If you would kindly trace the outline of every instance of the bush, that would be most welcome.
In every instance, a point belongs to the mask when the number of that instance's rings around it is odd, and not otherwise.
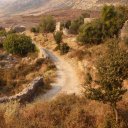
[[[6,31],[4,30],[0,30],[0,37],[3,37],[7,35]]]
[[[42,19],[42,20],[39,26],[41,32],[46,32],[47,33],[54,32],[56,24],[56,23],[53,17],[51,16],[44,16]]]
[[[83,25],[80,29],[79,33],[78,40],[79,41],[85,44],[85,43],[89,43],[94,44],[100,43],[104,40],[108,38],[118,37],[119,35],[120,29],[123,27],[124,23],[128,18],[128,10],[124,7],[105,6],[104,7],[102,10],[102,12],[101,17],[97,20],[91,22],[91,23]]]
[[[73,34],[78,34],[78,33],[80,26],[84,24],[84,19],[81,15],[79,18],[71,22],[71,24],[69,28],[70,33]]]
[[[63,43],[61,44],[59,49],[60,49],[61,54],[65,54],[68,53],[70,48],[67,43]]]
[[[39,33],[39,28],[37,27],[32,27],[30,31],[34,33]]]
[[[101,21],[97,20],[90,23],[86,24],[85,24],[80,27],[80,31],[78,36],[77,39],[77,40],[83,44],[98,44],[102,42],[103,35],[102,30],[102,25]]]
[[[117,103],[122,100],[123,95],[128,91],[122,86],[124,79],[125,81],[128,77],[128,53],[118,47],[118,43],[117,39],[113,39],[115,40],[110,40],[110,42],[108,42],[108,50],[97,62],[96,68],[98,72],[97,76],[98,74],[99,79],[96,81],[99,87],[95,88],[89,86],[89,88],[85,90],[86,94],[86,95],[89,99],[94,100],[101,102],[105,104],[109,104],[112,109],[114,114],[115,114],[115,118],[116,124],[117,124],[119,120],[118,115]]]
[[[64,27],[68,29],[69,29],[71,25],[71,21],[69,19],[67,22],[66,20]]]
[[[79,97],[72,95],[68,96],[64,95],[66,96],[61,96],[61,97],[49,102],[50,103],[39,103],[22,105],[22,109],[19,108],[20,106],[13,104],[15,105],[10,105],[9,103],[7,110],[0,115],[3,115],[4,117],[6,122],[4,126],[6,128],[6,127],[9,128],[94,128],[94,126],[95,122],[93,118],[84,108],[78,106],[84,105],[83,104],[84,100],[81,99],[83,98],[77,98]],[[4,120],[0,119],[2,120],[2,123],[4,123]],[[15,108],[12,110],[10,109]],[[1,127],[1,123],[0,125]]]
[[[44,58],[40,58],[36,60],[35,65],[38,66],[42,65],[44,61]]]
[[[77,21],[73,21],[72,23],[71,21],[71,26],[69,28],[70,33],[73,34],[77,34],[78,33],[79,25]]]
[[[54,38],[57,44],[59,45],[62,41],[62,32],[59,31],[54,34]]]
[[[123,26],[125,22],[128,18],[128,9],[125,7],[120,6],[122,7],[107,6],[104,6],[102,10],[101,19],[104,25],[103,32],[105,35],[105,37],[110,37],[110,38],[115,36],[118,37],[120,30]]]
[[[27,53],[31,52],[35,51],[35,46],[36,45],[32,44],[32,41],[30,37],[26,36],[23,34],[24,35],[11,34],[9,35],[8,35],[6,39],[4,41],[3,45],[5,50],[9,53],[21,55],[23,56],[29,54]]]

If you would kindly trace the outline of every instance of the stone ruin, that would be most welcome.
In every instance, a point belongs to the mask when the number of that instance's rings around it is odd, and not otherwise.
[[[0,98],[0,103],[3,103],[16,100],[22,101],[22,102],[32,99],[32,98],[34,95],[34,94],[39,86],[44,85],[43,80],[43,78],[41,77],[39,77],[37,78],[31,82],[28,88],[26,88],[21,92],[15,95],[7,97],[7,96]]]
[[[69,29],[65,28],[63,28],[63,34],[67,36],[69,33]]]
[[[61,31],[61,22],[57,22],[56,25],[56,27],[55,32],[60,31]],[[69,34],[69,30],[67,28],[63,27],[62,31],[64,35],[68,36],[67,35]]]
[[[12,26],[10,30],[16,32],[17,33],[21,33],[25,31],[26,29],[26,27],[22,25],[15,25],[17,26]]]
[[[33,100],[32,99],[35,94],[35,93],[37,90],[39,86],[43,86],[44,84],[43,77],[39,77],[35,78],[29,85],[28,83],[28,87],[24,89],[23,88],[23,92],[22,90],[21,92],[17,94],[12,96],[8,96],[7,98],[7,96],[3,97],[0,98],[0,103],[5,103],[11,101],[19,100],[20,102],[24,102],[29,100]],[[47,59],[49,55],[48,54],[46,50],[45,49],[41,49],[41,54],[44,55],[44,59],[46,57]]]
[[[58,32],[56,31],[61,31],[61,22],[57,22],[56,25],[56,27],[55,31]]]

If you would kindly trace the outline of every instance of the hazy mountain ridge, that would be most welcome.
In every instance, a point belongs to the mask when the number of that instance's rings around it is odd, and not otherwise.
[[[0,0],[0,10],[1,14],[16,14],[20,13],[24,14],[28,13],[29,14],[33,14],[40,13],[53,10],[56,9],[70,8],[79,9],[84,9],[84,10],[93,8],[93,9],[107,3],[112,4],[117,4],[115,3],[122,4],[128,4],[128,1],[126,0],[21,0]]]

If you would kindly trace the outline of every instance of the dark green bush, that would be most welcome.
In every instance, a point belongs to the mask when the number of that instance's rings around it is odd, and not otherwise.
[[[41,21],[40,25],[39,26],[40,32],[46,32],[47,33],[54,32],[56,24],[56,22],[52,16],[44,16]]]
[[[80,27],[80,31],[78,36],[77,39],[77,40],[83,44],[87,43],[88,44],[98,44],[102,42],[103,34],[102,29],[102,25],[101,21],[97,20],[94,21],[90,23],[86,24],[85,24]]]
[[[81,15],[79,18],[71,22],[71,24],[69,28],[70,33],[73,34],[78,34],[80,26],[84,24],[84,19]]]
[[[39,33],[39,28],[37,27],[32,27],[30,31],[34,33]]]
[[[55,42],[59,45],[62,41],[62,37],[63,33],[59,31],[55,33],[54,36]]]
[[[62,43],[59,48],[61,53],[61,54],[65,54],[68,53],[70,48],[67,43]]]
[[[71,25],[69,28],[70,33],[73,34],[77,34],[79,29],[79,25],[77,21],[73,21],[72,20]]]
[[[66,21],[64,27],[68,29],[69,29],[69,28],[71,25],[71,20],[67,20],[69,21]]]
[[[78,39],[79,42],[93,44],[101,43],[104,40],[108,38],[118,37],[119,35],[120,29],[123,27],[124,23],[128,18],[128,9],[124,7],[105,6],[104,7],[102,10],[101,17],[97,20],[91,22],[91,23],[83,25],[80,29]]]
[[[42,65],[44,61],[44,58],[40,58],[36,60],[35,65],[38,66]]]
[[[0,30],[0,37],[3,37],[7,35],[7,32],[4,30]]]
[[[21,55],[23,56],[29,54],[27,53],[35,51],[35,46],[32,42],[31,38],[27,36],[23,35],[25,34],[21,35],[13,34],[9,34],[4,41],[3,45],[5,50],[9,53]]]

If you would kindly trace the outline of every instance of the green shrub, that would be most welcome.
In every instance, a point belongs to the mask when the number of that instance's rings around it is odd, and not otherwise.
[[[37,27],[32,27],[30,31],[34,33],[39,33],[39,28]]]
[[[40,25],[39,26],[40,32],[46,32],[47,33],[54,32],[56,24],[56,22],[52,16],[44,16],[41,21]]]
[[[40,58],[36,60],[35,65],[38,66],[42,65],[44,61],[44,58]]]
[[[57,44],[59,45],[62,41],[62,32],[59,31],[54,34],[54,38]]]
[[[118,37],[120,30],[123,26],[125,22],[128,18],[128,10],[127,8],[122,6],[118,7],[110,6],[104,6],[102,10],[101,19],[104,24],[103,29],[103,33],[104,33],[106,37],[112,37],[116,36]]]
[[[64,27],[68,29],[70,28],[71,24],[71,20],[69,20],[65,22]]]
[[[128,53],[125,51],[119,48],[117,39],[113,39],[115,40],[110,40],[110,42],[108,42],[108,50],[97,62],[97,66],[96,66],[98,73],[99,79],[96,81],[99,86],[100,87],[94,88],[90,86],[87,90],[86,88],[86,96],[90,99],[95,100],[101,102],[105,104],[109,104],[113,110],[114,115],[115,113],[115,119],[117,124],[119,120],[118,114],[117,103],[122,100],[123,95],[128,91],[122,86],[124,79],[125,81],[128,77]]]
[[[97,20],[94,21],[90,23],[86,24],[85,24],[80,27],[79,36],[78,34],[77,40],[83,44],[98,44],[102,42],[103,35],[102,30],[102,25],[101,21]]]
[[[71,24],[69,28],[70,33],[73,34],[78,34],[80,26],[84,24],[84,19],[81,15],[79,18],[71,22]]]
[[[73,21],[72,23],[71,21],[71,24],[69,28],[70,33],[73,34],[77,34],[78,33],[79,25],[77,21]]]
[[[29,54],[27,53],[31,52],[35,51],[35,46],[32,42],[31,38],[27,36],[26,37],[23,33],[23,35],[11,34],[9,35],[8,35],[4,41],[3,45],[5,50],[9,53],[21,55],[23,56]]]
[[[68,53],[70,48],[67,43],[63,43],[61,44],[59,50],[60,48],[60,53],[63,54],[64,54]]]
[[[7,34],[8,33],[4,30],[0,30],[0,37],[6,36]]]
[[[83,43],[84,44],[88,43],[95,44],[100,43],[104,40],[108,38],[118,37],[119,35],[120,29],[123,27],[124,23],[128,18],[128,9],[124,7],[105,6],[104,6],[102,10],[101,17],[97,20],[91,22],[91,23],[83,25],[80,29],[78,39],[78,41]]]

